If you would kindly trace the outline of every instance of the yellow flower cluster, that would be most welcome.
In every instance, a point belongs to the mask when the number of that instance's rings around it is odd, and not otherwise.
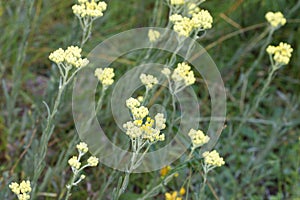
[[[204,29],[208,29],[212,28],[213,19],[209,12],[206,10],[201,10],[198,12],[193,14],[192,16],[193,26],[196,28]]]
[[[49,59],[54,62],[58,64],[64,64],[67,66],[73,66],[77,68],[86,66],[89,62],[86,58],[82,59],[81,56],[82,49],[76,46],[71,46],[64,50],[61,48],[53,52],[49,55]]]
[[[199,10],[201,9],[197,7],[192,9],[192,16],[191,18],[182,16],[183,15],[178,14],[174,14],[169,17],[169,19],[174,25],[173,29],[176,32],[181,36],[187,37],[191,35],[191,33],[195,30],[199,31],[200,30],[204,30],[209,29],[212,27],[213,19],[209,12],[206,10]]]
[[[29,180],[25,181],[24,180],[19,184],[15,182],[13,182],[9,185],[9,189],[10,188],[12,192],[16,194],[19,200],[29,200],[30,198],[29,192],[30,193],[32,189],[30,183],[30,181]]]
[[[284,65],[288,64],[292,55],[293,49],[289,44],[281,42],[278,46],[275,46],[269,45],[266,50],[268,54],[273,55],[273,58],[277,65]]]
[[[265,17],[266,19],[272,27],[277,28],[286,24],[286,20],[284,16],[281,12],[270,12],[266,13]]]
[[[87,162],[89,165],[90,166],[94,167],[98,165],[99,159],[94,156],[92,156],[88,158]]]
[[[78,3],[80,4],[76,4],[72,6],[73,13],[79,17],[88,17],[97,18],[103,16],[103,12],[107,9],[107,5],[105,2],[101,1],[97,3],[97,0],[90,0],[92,1],[86,0],[78,0]]]
[[[174,191],[170,193],[166,192],[168,193],[165,193],[165,200],[180,200],[184,199],[182,197],[186,192],[184,188],[182,187],[179,192],[175,191]]]
[[[183,81],[186,86],[194,84],[196,79],[195,79],[193,70],[192,72],[191,69],[191,67],[189,65],[184,62],[183,63],[179,63],[175,69],[171,77],[175,82],[181,82]]]
[[[140,106],[140,101],[137,99],[130,97],[130,98],[126,100],[126,105],[129,109],[133,110],[132,109]]]
[[[204,158],[204,162],[208,165],[214,166],[215,167],[219,167],[225,164],[224,158],[220,157],[219,153],[215,150],[214,150],[210,152],[207,151],[202,154]]]
[[[188,9],[188,14],[191,15],[192,15],[200,11],[200,8],[196,5],[198,4],[192,3],[188,3],[187,7]]]
[[[183,5],[185,2],[185,0],[170,0],[171,5]]]
[[[74,156],[68,160],[69,165],[73,168],[78,169],[80,168],[81,164],[81,163],[78,158],[77,156]]]
[[[84,153],[86,153],[88,151],[88,147],[86,143],[82,142],[80,142],[80,143],[76,145],[76,149],[77,148],[79,152]]]
[[[148,140],[151,142],[159,141],[163,141],[165,139],[165,135],[161,134],[161,130],[165,129],[166,125],[165,126],[166,120],[163,114],[159,113],[153,119],[150,117],[146,117],[149,113],[149,109],[143,106],[140,106],[140,104],[136,99],[132,98],[131,98],[126,101],[126,105],[130,110],[132,114],[133,118],[133,121],[129,121],[124,124],[123,125],[123,126],[126,130],[126,134],[132,139],[139,138],[139,137],[143,139]]]
[[[82,163],[80,161],[82,156],[88,152],[88,145],[86,143],[82,142],[80,142],[80,143],[76,145],[76,147],[79,152],[79,156],[75,156],[71,157],[68,161],[68,164],[72,167],[72,171],[77,171],[76,173],[78,173],[78,170],[80,171],[84,168],[90,166],[92,167],[97,166],[99,159],[93,156],[92,156],[88,158],[87,163],[87,164],[80,169]]]
[[[161,177],[165,177],[169,172],[171,170],[171,166],[168,165],[164,167],[160,170],[160,173]]]
[[[151,75],[141,74],[140,77],[141,82],[146,86],[146,89],[150,89],[153,88],[154,85],[158,83],[158,82],[157,78]]]
[[[194,148],[195,148],[199,147],[207,143],[210,139],[210,137],[204,134],[201,130],[197,130],[191,129],[188,134],[192,141],[193,147]]]
[[[158,40],[160,36],[160,32],[156,31],[152,29],[150,29],[148,33],[148,37],[150,42],[154,42]]]
[[[115,75],[114,73],[114,69],[112,68],[107,68],[101,69],[103,68],[97,68],[94,73],[95,75],[98,79],[103,85],[105,87],[107,87],[113,84],[114,80],[113,79]]]

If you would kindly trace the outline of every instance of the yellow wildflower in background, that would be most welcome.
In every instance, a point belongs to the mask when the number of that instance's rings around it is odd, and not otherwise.
[[[150,29],[148,33],[148,37],[150,42],[154,42],[158,40],[160,36],[160,32]]]
[[[169,172],[171,170],[171,166],[168,165],[164,167],[160,170],[160,173],[161,177],[165,177]]]
[[[208,165],[215,166],[215,167],[219,167],[225,164],[224,159],[221,157],[220,157],[219,153],[215,150],[214,150],[210,152],[207,151],[202,154],[204,158],[204,162]]]
[[[268,54],[273,55],[273,58],[276,64],[279,65],[284,65],[288,64],[292,55],[293,49],[289,44],[281,42],[278,46],[275,46],[269,45],[266,50]]]
[[[284,16],[281,12],[270,12],[266,13],[265,17],[266,19],[272,27],[277,28],[286,24],[286,20]]]
[[[165,200],[182,200],[182,197],[179,196],[177,191],[173,191],[172,193],[167,193],[169,192],[165,193]]]
[[[179,193],[182,197],[186,192],[185,188],[183,187],[182,186],[179,192]]]
[[[101,69],[103,68],[97,68],[94,73],[95,75],[105,88],[106,87],[107,87],[113,84],[114,80],[115,79],[113,79],[115,75],[114,73],[114,69],[112,68],[107,68]]]

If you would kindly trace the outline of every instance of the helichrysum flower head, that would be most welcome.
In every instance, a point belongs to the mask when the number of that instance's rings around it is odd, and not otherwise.
[[[77,156],[72,156],[74,157],[70,158],[68,162],[71,167],[77,169],[79,169],[81,165],[80,161],[78,160]]]
[[[141,82],[145,85],[147,89],[149,89],[153,88],[154,85],[158,83],[158,82],[157,78],[151,75],[141,74],[140,77]]]
[[[208,29],[212,28],[213,19],[209,12],[206,10],[201,10],[197,13],[195,13],[192,15],[192,19],[193,25],[194,27],[200,29]]]
[[[170,0],[171,5],[183,5],[185,2],[185,0]]]
[[[171,70],[170,69],[165,67],[161,72],[161,73],[167,77],[169,77],[170,73],[171,75]]]
[[[97,68],[95,71],[95,75],[105,88],[106,87],[107,87],[113,84],[114,80],[113,79],[115,75],[114,72],[113,68],[107,68],[101,69],[103,68]]]
[[[171,76],[174,81],[177,82],[183,81],[183,82],[186,86],[194,84],[195,80],[194,74],[189,65],[183,62],[184,63],[179,63]]]
[[[159,113],[155,116],[155,119],[152,119],[152,118],[148,116],[149,112],[148,108],[144,107],[145,106],[142,106],[138,107],[132,107],[131,112],[133,117],[133,121],[126,122],[123,126],[126,131],[126,135],[127,135],[132,139],[134,139],[140,137],[143,139],[151,141],[149,142],[164,141],[165,139],[165,135],[161,134],[161,130],[166,128],[166,124],[165,126],[166,119],[165,119],[163,114]]]
[[[188,134],[192,141],[193,147],[194,148],[200,147],[201,146],[205,144],[210,140],[209,136],[205,135],[201,130],[197,130],[191,129]]]
[[[126,100],[126,105],[131,111],[134,107],[135,108],[140,106],[140,101],[134,98],[130,97],[130,98]]]
[[[61,48],[51,53],[50,52],[49,59],[57,64],[63,64],[66,66],[73,66],[77,68],[86,66],[89,62],[86,58],[81,58],[81,53],[82,49],[76,46],[71,46],[64,50]]]
[[[13,193],[18,194],[16,195],[20,194],[20,188],[18,183],[14,182],[12,182],[9,186],[9,187]]]
[[[30,193],[32,189],[30,183],[30,181],[28,180],[26,181],[24,180],[19,184],[15,182],[14,182],[9,185],[9,189],[10,188],[12,192],[16,194],[19,200],[29,200],[30,198],[29,192]]]
[[[192,3],[188,3],[188,7],[187,5],[188,10],[188,14],[192,15],[193,14],[197,13],[201,10],[200,9],[197,5],[198,4]]]
[[[293,50],[289,44],[281,42],[278,46],[275,46],[269,45],[266,50],[268,54],[272,55],[274,60],[277,65],[284,65],[288,64],[292,55]]]
[[[135,120],[141,120],[145,118],[149,113],[149,111],[147,107],[142,106],[140,107],[133,107],[135,108],[131,109],[131,112]]]
[[[204,158],[204,162],[208,165],[215,166],[215,167],[219,167],[225,164],[224,158],[220,157],[219,153],[215,150],[214,150],[210,152],[207,151],[202,154]]]
[[[92,1],[86,0],[79,0],[78,3],[80,4],[76,4],[72,6],[73,13],[79,17],[91,17],[95,19],[100,17],[103,16],[103,12],[107,9],[107,5],[105,2],[101,1],[97,3],[95,0],[90,0]]]
[[[82,142],[80,142],[80,143],[76,145],[76,149],[77,148],[79,152],[84,153],[86,153],[88,151],[88,147],[86,143]]]
[[[90,167],[91,165],[93,167],[98,165],[99,159],[97,157],[93,156],[92,155],[90,158],[89,157],[87,161]]]
[[[194,23],[190,18],[186,17],[182,17],[182,19],[180,20],[175,19],[177,20],[174,23],[174,28],[173,26],[174,31],[178,33],[179,36],[189,37],[192,32],[194,27]],[[173,20],[175,20],[174,18]]]
[[[166,123],[166,119],[165,119],[163,114],[162,113],[158,113],[157,115],[156,113],[155,120],[155,125],[157,129],[161,130],[166,128],[166,124],[164,123]]]
[[[281,26],[285,25],[286,21],[285,17],[284,16],[281,12],[270,12],[266,13],[265,17],[266,19],[273,28],[279,28]]]
[[[160,36],[160,32],[159,32],[155,30],[150,29],[148,33],[148,37],[150,42],[154,42],[158,40]]]
[[[174,14],[170,16],[169,19],[170,21],[174,23],[177,22],[182,21],[183,18],[184,17],[178,14]]]
[[[20,184],[20,192],[23,193],[27,193],[31,192],[31,188],[30,181],[29,180],[25,181],[23,180]]]
[[[21,200],[29,200],[30,199],[30,195],[25,193],[26,194],[22,194],[18,195],[18,199]]]

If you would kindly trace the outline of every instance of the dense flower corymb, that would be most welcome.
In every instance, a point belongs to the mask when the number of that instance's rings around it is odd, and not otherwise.
[[[114,72],[113,68],[107,68],[101,69],[103,68],[97,68],[95,71],[95,75],[98,79],[103,85],[105,87],[107,87],[113,84],[114,80],[113,79],[115,75]]]
[[[286,21],[285,17],[284,16],[281,12],[269,12],[267,13],[266,13],[265,17],[272,27],[277,28],[281,26],[285,25]]]
[[[197,13],[194,13],[192,16],[193,26],[196,28],[204,29],[208,29],[212,28],[213,19],[209,12],[206,10],[201,10]]]
[[[273,58],[276,63],[276,64],[280,65],[284,65],[288,64],[292,55],[293,49],[289,44],[281,42],[278,46],[275,46],[269,45],[266,50],[268,54],[273,55]]]
[[[81,164],[78,160],[77,156],[72,156],[74,157],[70,158],[68,162],[71,167],[77,169],[79,169],[81,165]]]
[[[185,1],[183,0],[170,0],[171,5],[181,5],[185,3]]]
[[[202,154],[204,158],[204,162],[209,165],[219,167],[225,164],[224,158],[220,157],[219,153],[215,150],[214,150],[210,152],[207,151]]]
[[[97,1],[95,0],[87,1],[89,0],[79,0],[78,3],[80,4],[76,4],[72,6],[73,13],[78,16],[81,17],[88,17],[97,18],[103,16],[103,12],[107,9],[107,5],[105,2],[101,1],[97,3]]]
[[[186,86],[194,84],[195,80],[196,80],[194,76],[194,72],[190,70],[192,69],[191,68],[188,64],[184,63],[179,63],[174,71],[172,75],[172,79],[176,82],[178,82],[183,81]]]
[[[57,64],[64,64],[67,66],[73,66],[77,68],[86,66],[89,62],[86,58],[81,58],[81,55],[82,49],[76,46],[71,46],[64,50],[61,48],[51,53],[50,52],[49,59]]]
[[[10,188],[12,192],[16,194],[19,200],[29,200],[30,198],[29,192],[30,193],[32,189],[30,183],[30,181],[29,180],[25,181],[24,180],[19,184],[15,182],[14,182],[9,185],[9,189]]]
[[[160,32],[150,29],[148,33],[148,37],[150,42],[154,42],[158,40],[160,36]]]
[[[84,153],[86,153],[88,151],[88,147],[86,143],[82,142],[80,142],[80,143],[76,145],[76,149],[77,148],[79,152]]]
[[[192,141],[193,147],[194,148],[200,147],[201,146],[205,144],[210,140],[209,136],[205,135],[201,130],[197,130],[191,129],[188,134]]]
[[[93,167],[98,165],[99,159],[94,156],[91,156],[87,161],[89,165]]]
[[[147,89],[151,89],[154,85],[158,83],[158,82],[157,78],[151,75],[141,74],[140,77],[141,82],[145,85]]]

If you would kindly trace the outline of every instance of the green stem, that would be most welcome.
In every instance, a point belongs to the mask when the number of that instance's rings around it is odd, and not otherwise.
[[[103,101],[103,99],[105,95],[106,87],[103,86],[101,92],[100,96],[97,103],[96,110],[96,115],[97,115],[102,107]]]

